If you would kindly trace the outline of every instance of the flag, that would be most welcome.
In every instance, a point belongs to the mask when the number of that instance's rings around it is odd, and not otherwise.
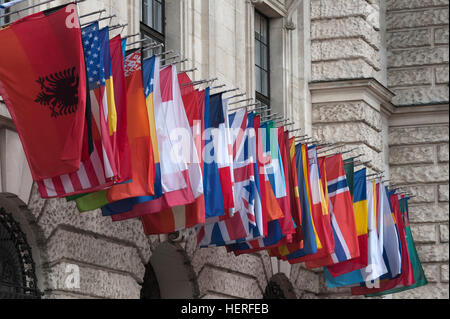
[[[401,274],[397,278],[380,280],[380,281],[374,284],[370,283],[367,287],[364,282],[360,287],[352,287],[352,295],[360,295],[377,294],[394,288],[410,286],[415,283],[412,265],[411,262],[409,248],[407,243],[405,223],[403,221],[403,217],[400,210],[400,205],[398,196],[394,190],[389,196],[392,209],[394,213],[394,219],[397,224],[401,242],[402,260],[402,267]]]
[[[335,270],[336,265],[338,268],[340,263],[359,257],[360,255],[354,212],[350,193],[348,187],[344,169],[344,166],[341,153],[327,158],[326,157],[325,162],[330,213],[335,245],[334,253],[327,257],[329,264],[338,264],[329,266],[328,269],[335,277],[348,272],[345,267]]]
[[[110,188],[107,192],[107,202],[111,203],[139,196],[143,196],[154,195],[154,183],[155,179],[154,158],[150,133],[150,127],[143,83],[143,78],[141,56],[141,52],[137,51],[127,56],[125,60],[125,76],[127,84],[127,132],[131,155],[131,173],[132,181],[128,183],[118,184]]]
[[[299,200],[301,207],[301,218],[302,240],[287,245],[279,249],[282,259],[287,260],[291,263],[303,262],[303,257],[316,253],[322,246],[315,229],[311,207],[311,203],[309,199],[308,185],[309,187],[308,179],[307,158],[306,145],[299,144],[295,146],[295,158],[296,162],[295,165],[297,173],[297,179],[299,194]]]
[[[373,297],[382,295],[395,293],[403,291],[420,287],[429,284],[426,277],[421,263],[416,249],[409,222],[408,198],[402,195],[402,197],[399,202],[403,218],[405,222],[405,232],[409,255],[413,272],[414,279],[414,283],[408,286],[402,286],[389,290],[383,291],[379,293],[372,294],[366,295],[369,297]]]
[[[354,173],[354,183],[353,206],[354,215],[358,237],[359,256],[355,258],[331,266],[326,270],[336,277],[340,274],[348,273],[368,266],[368,205],[367,201],[368,195],[366,179],[366,169],[365,168]]]
[[[212,139],[214,155],[213,159],[216,161],[218,168],[224,206],[226,212],[234,207],[234,202],[232,186],[231,169],[229,159],[229,143],[227,139],[227,122],[224,118],[228,115],[224,113],[224,100],[221,93],[217,94],[211,95],[208,116],[209,114],[208,123],[208,127],[212,136]],[[207,141],[205,145],[209,145]]]
[[[197,230],[199,246],[203,247],[220,246],[235,243],[241,241],[254,239],[262,236],[263,232],[262,221],[262,211],[255,179],[256,149],[256,145],[255,136],[253,128],[253,114],[247,115],[246,109],[241,109],[230,115],[229,120],[231,130],[233,157],[233,168],[235,200],[234,214],[228,218],[211,223],[206,224]]]
[[[204,206],[204,196],[197,197],[194,202],[183,207],[170,208],[156,213],[140,216],[144,227],[144,231],[147,235],[171,233],[179,230],[196,226],[204,223],[205,219]],[[197,152],[197,158],[199,159],[201,169],[203,166],[203,157],[201,156],[202,148],[201,137],[203,130],[204,98],[204,92],[199,92],[195,90],[187,90],[181,89],[183,102],[185,110],[192,132]],[[178,74],[178,81],[181,87],[185,83],[192,82],[185,73]],[[194,162],[194,156],[191,161]],[[156,180],[155,182],[155,190],[156,188]]]
[[[330,273],[326,267],[324,270],[327,283],[329,287],[339,287],[353,285],[376,280],[388,271],[387,270],[382,255],[383,247],[382,249],[383,240],[382,233],[380,237],[377,231],[377,222],[383,224],[383,214],[379,215],[380,220],[376,220],[377,203],[376,202],[376,181],[368,181],[366,185],[367,195],[367,208],[368,232],[368,258],[366,267],[334,277]]]
[[[219,125],[215,122],[223,122],[223,111],[217,107],[213,108],[211,105],[210,89],[208,87],[205,91],[205,101],[204,124],[205,129],[203,138],[205,143],[204,154],[204,175],[205,177],[203,181],[205,204],[205,210],[206,218],[225,215],[225,205],[223,195],[222,186],[220,178],[218,163],[216,159],[216,154],[214,142],[213,132],[217,132],[217,128],[214,127]],[[217,114],[211,112],[215,110]]]
[[[75,172],[80,168],[85,129],[85,113],[88,97],[86,93],[87,82],[80,28],[75,5],[69,4],[54,12],[40,12],[21,19],[0,31],[0,93],[8,109],[19,135],[31,172],[33,180],[37,181]],[[65,20],[74,17],[71,27],[67,27]],[[2,4],[6,8],[16,3]]]
[[[276,143],[277,137],[273,128],[273,123],[269,122],[266,122],[261,125],[260,132],[261,135],[260,144],[258,144],[258,158],[263,165],[263,175],[264,179],[261,180],[262,186],[265,190],[265,204],[268,220],[269,221],[277,220],[283,217],[284,215],[278,203],[277,199],[286,196],[286,190],[281,184],[282,179],[284,181],[280,166],[281,162],[279,156],[279,150]]]
[[[344,168],[346,176],[349,189],[352,196],[353,198],[354,190],[354,158],[351,158],[344,161]]]
[[[124,59],[121,42],[122,42],[120,35],[118,35],[110,40],[111,60],[112,75],[113,79],[115,104],[116,108],[117,120],[116,143],[115,142],[116,152],[116,164],[118,175],[118,181],[131,180],[131,160],[130,147],[127,134],[127,111],[128,107],[127,102],[127,91],[126,82],[123,59]]]
[[[89,83],[90,100],[92,104],[91,110],[92,116],[91,128],[93,136],[93,151],[87,158],[83,160],[79,170],[76,172],[38,181],[37,184],[43,198],[61,197],[92,192],[104,189],[112,185],[117,177],[117,171],[115,165],[112,144],[109,136],[107,124],[107,101],[105,87],[105,77],[102,44],[97,21],[82,29],[82,39],[84,48],[86,63],[86,67]]]
[[[105,206],[102,211],[108,210],[121,213],[112,216],[113,222],[162,211],[168,208],[184,205],[191,203],[203,194],[202,174],[190,126],[186,116],[175,66],[171,65],[154,74],[160,79],[154,82],[160,83],[160,89],[155,89],[155,116],[161,172],[162,196],[153,200],[140,202],[134,205],[131,210],[125,212],[118,202]]]
[[[10,0],[10,1],[6,3],[0,4],[0,9],[4,10],[9,8],[22,2],[26,0]]]

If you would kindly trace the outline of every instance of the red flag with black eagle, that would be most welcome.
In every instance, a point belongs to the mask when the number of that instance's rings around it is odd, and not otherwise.
[[[50,11],[36,13],[15,22],[0,31],[0,92],[10,113],[22,143],[29,165],[34,180],[40,180],[77,171],[80,166],[85,129],[86,91],[86,73],[80,27],[75,4],[70,4]]]

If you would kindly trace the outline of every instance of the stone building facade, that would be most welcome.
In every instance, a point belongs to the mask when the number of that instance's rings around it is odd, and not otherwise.
[[[88,0],[78,5],[82,14],[105,8],[108,15],[116,14],[110,24],[129,23],[123,34],[146,33],[188,59],[179,69],[198,68],[191,75],[194,80],[216,77],[229,88],[238,87],[250,98],[263,99],[273,110],[294,120],[297,128],[323,141],[346,143],[345,149],[359,148],[348,155],[363,153],[369,171],[384,172],[391,183],[418,195],[411,200],[410,210],[413,233],[429,283],[424,287],[391,296],[395,298],[448,298],[449,149],[448,26],[449,0],[146,0]],[[348,289],[328,289],[321,271],[308,271],[301,265],[291,265],[272,259],[264,252],[236,257],[223,248],[199,249],[192,231],[166,236],[145,236],[139,219],[114,223],[98,211],[80,214],[74,204],[60,199],[42,200],[32,180],[20,142],[5,106],[0,101],[0,212],[12,217],[29,244],[38,287],[44,298],[257,298],[275,294],[290,298],[349,298]],[[260,57],[256,54],[255,27],[262,17],[268,21],[268,54],[270,62],[267,72],[270,83],[263,97],[255,76]],[[164,5],[165,24],[154,20],[150,29],[142,10],[155,1]],[[0,254],[13,254],[14,247],[0,242]],[[26,12],[41,10],[66,1],[55,1]],[[0,234],[8,231],[0,223]],[[29,0],[28,5],[41,2]]]

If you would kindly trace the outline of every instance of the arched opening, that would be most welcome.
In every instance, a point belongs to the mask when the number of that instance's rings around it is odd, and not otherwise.
[[[294,289],[291,283],[284,273],[278,273],[271,278],[264,292],[263,299],[297,299]]]
[[[146,267],[146,271],[141,292],[141,299],[192,299],[198,297],[198,289],[195,278],[195,275],[189,260],[184,250],[181,246],[167,242],[163,242],[153,253],[149,263]]]
[[[32,250],[27,241],[26,235],[22,231],[18,222],[14,220],[13,216],[0,206],[0,299],[35,299],[40,298],[41,294],[37,286],[37,281],[34,261],[32,255]]]

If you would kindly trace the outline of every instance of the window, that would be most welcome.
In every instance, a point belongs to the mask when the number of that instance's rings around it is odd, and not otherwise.
[[[269,46],[269,19],[257,11],[255,13],[255,76],[256,98],[263,104],[270,106],[270,69]]]
[[[6,24],[10,22],[9,16],[5,17],[0,18],[0,26]],[[0,10],[0,16],[1,16],[10,12],[10,9],[5,9],[7,10]],[[0,0],[0,4],[3,4],[9,2],[9,0]]]
[[[142,39],[151,39],[151,42],[161,43],[165,43],[165,0],[141,0],[141,4],[142,8],[141,13],[141,29]],[[147,50],[144,55],[144,58],[152,55],[153,54],[162,52],[163,48],[160,47],[152,50]]]

